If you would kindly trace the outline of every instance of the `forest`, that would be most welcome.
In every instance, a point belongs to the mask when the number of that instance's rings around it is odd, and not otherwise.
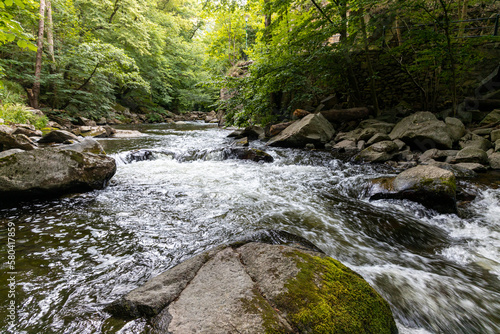
[[[369,106],[378,114],[397,106],[432,111],[449,109],[455,114],[459,104],[473,89],[471,79],[484,64],[499,65],[484,50],[497,49],[499,4],[492,0],[414,0],[408,1],[326,0],[103,0],[5,0],[0,2],[0,73],[2,82],[0,118],[17,122],[32,118],[26,107],[41,109],[46,115],[71,119],[80,116],[96,120],[112,116],[126,122],[120,111],[126,109],[139,114],[148,122],[160,122],[170,113],[219,110],[224,112],[227,124],[264,124],[289,119],[296,107],[312,111],[326,98],[333,97],[337,108]],[[391,72],[398,72],[406,90],[394,93],[388,98],[381,93]],[[43,125],[44,119],[32,122]]]

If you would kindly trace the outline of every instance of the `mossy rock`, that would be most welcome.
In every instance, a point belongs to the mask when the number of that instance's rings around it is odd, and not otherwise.
[[[200,254],[154,278],[108,306],[106,310],[116,317],[129,318],[150,317],[155,333],[181,334],[186,333],[325,333],[390,334],[398,332],[389,305],[361,276],[340,263],[302,242],[285,245],[270,244],[248,240],[225,246]]]

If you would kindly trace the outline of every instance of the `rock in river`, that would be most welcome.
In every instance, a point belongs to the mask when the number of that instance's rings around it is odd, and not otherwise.
[[[126,318],[150,317],[156,333],[182,334],[187,333],[316,333],[325,332],[346,333],[398,333],[388,304],[362,277],[332,258],[301,245],[288,246],[267,244],[258,242],[243,242],[227,246],[222,246],[196,256],[166,271],[107,307],[107,311],[117,317]]]
[[[406,170],[397,176],[392,183],[392,187],[395,193],[379,193],[372,196],[371,200],[382,199],[405,199],[417,202],[427,207],[435,210],[441,213],[457,213],[456,198],[456,180],[454,174],[450,171],[431,165],[422,165]]]
[[[303,148],[310,143],[323,147],[328,142],[329,142],[335,133],[333,126],[320,114],[311,114],[298,121],[297,121],[287,127],[279,134],[269,140],[268,145],[272,146],[291,147]]]
[[[110,157],[88,153],[82,153],[70,150],[62,150],[55,148],[46,148],[16,153],[0,159],[0,199],[4,200],[52,195],[59,195],[64,193],[85,191],[103,188],[116,171],[116,164],[114,159]]]

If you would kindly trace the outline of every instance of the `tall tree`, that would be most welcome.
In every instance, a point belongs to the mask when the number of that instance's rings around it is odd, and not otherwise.
[[[39,15],[38,33],[37,44],[37,50],[35,66],[35,73],[33,86],[31,90],[28,90],[28,94],[30,106],[34,108],[39,108],[40,83],[42,66],[43,46],[44,33],[45,13],[46,6],[45,4],[45,0],[40,0]]]

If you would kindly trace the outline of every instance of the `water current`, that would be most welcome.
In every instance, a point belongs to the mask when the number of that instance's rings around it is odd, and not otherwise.
[[[371,179],[394,175],[394,170],[383,166],[357,165],[334,156],[329,152],[264,147],[264,143],[252,142],[252,146],[264,149],[276,159],[270,164],[224,158],[221,150],[229,146],[228,131],[199,123],[179,125],[142,125],[136,127],[146,136],[130,139],[109,139],[101,141],[107,152],[117,160],[118,168],[108,187],[99,191],[31,202],[0,209],[1,253],[2,257],[0,295],[0,333],[150,333],[146,320],[122,321],[113,319],[103,310],[104,306],[178,263],[217,245],[233,241],[265,229],[283,230],[306,238],[327,253],[359,273],[389,302],[401,333],[500,333],[500,174],[489,173],[478,179],[460,182],[461,186],[477,198],[460,206],[459,214],[438,214],[412,202],[383,200],[370,202],[368,198],[375,190]],[[7,252],[7,222],[16,224],[16,327],[9,326],[7,322]],[[149,149],[152,153],[149,160],[130,162],[130,153],[139,149]]]

